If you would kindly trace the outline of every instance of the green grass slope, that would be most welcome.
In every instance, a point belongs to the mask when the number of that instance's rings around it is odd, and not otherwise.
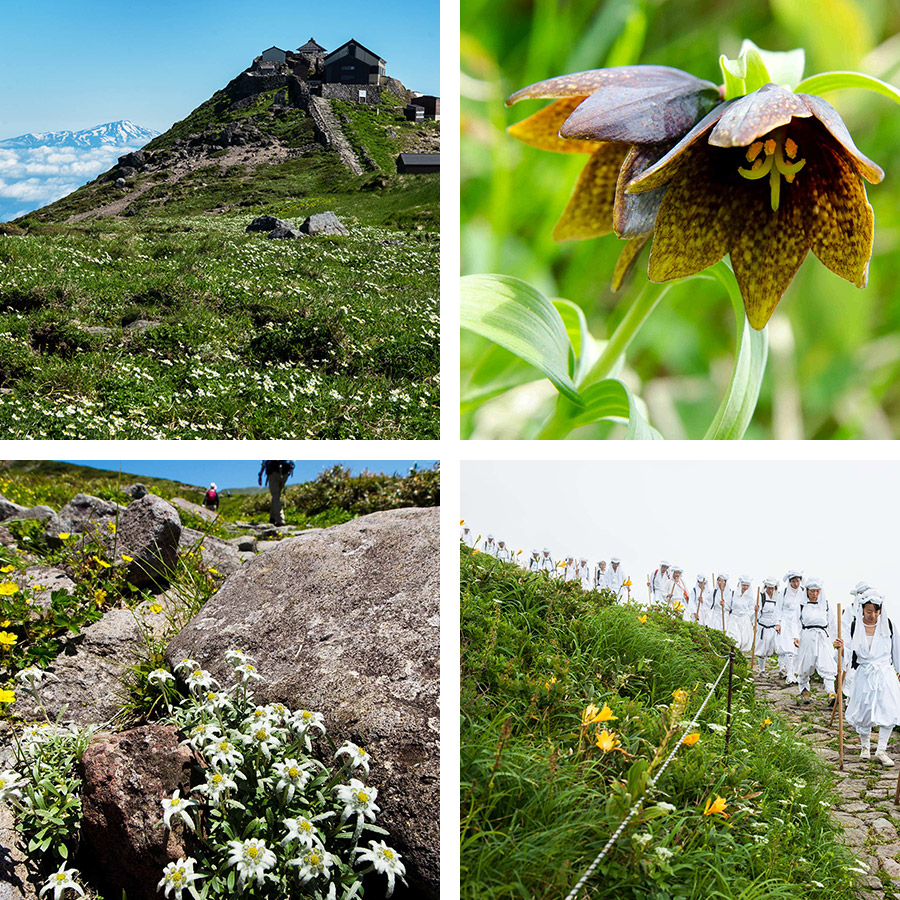
[[[148,145],[151,163],[116,189],[114,179],[98,179],[53,204],[0,229],[0,437],[48,439],[224,438],[418,439],[438,437],[439,381],[439,177],[371,173],[355,178],[341,165],[336,154],[315,144],[312,120],[304,110],[273,108],[275,90],[236,102],[223,90]],[[244,230],[257,215],[273,214],[298,226],[307,215],[333,210],[351,230],[350,236],[273,241]],[[354,111],[354,120],[368,120],[358,134],[372,142],[372,158],[385,158],[388,131],[401,143],[411,141],[410,124],[382,108]],[[219,134],[235,122],[253,129],[244,145],[218,147]]]
[[[699,742],[680,747],[655,788],[644,794],[648,779],[658,772],[720,672],[731,641],[663,611],[615,604],[612,594],[583,591],[579,585],[555,583],[463,548],[461,563],[461,896],[472,900],[565,898],[639,797],[644,803],[584,888],[579,898],[674,900],[856,897],[854,861],[827,815],[835,794],[829,770],[778,714],[757,699],[741,654],[735,662],[733,693],[734,721],[728,758],[723,755],[727,673],[699,719]],[[615,720],[583,726],[581,713],[591,704],[609,706]],[[604,728],[614,732],[620,745],[606,752],[596,745],[597,732]],[[704,813],[708,800],[723,796],[726,816]],[[686,706],[678,701],[677,691],[686,691]]]

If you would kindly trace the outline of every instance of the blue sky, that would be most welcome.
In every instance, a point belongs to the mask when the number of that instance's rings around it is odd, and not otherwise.
[[[261,460],[191,460],[183,461],[161,460],[129,460],[120,462],[105,460],[63,460],[71,463],[106,470],[127,472],[138,475],[166,478],[200,486],[215,482],[220,489],[256,486]],[[405,474],[416,461],[420,469],[430,467],[436,461],[430,460],[357,460],[299,461],[295,462],[295,471],[289,483],[295,483],[314,479],[320,472],[338,463],[349,468],[355,474],[365,470],[379,472]]]
[[[285,3],[251,4],[243,0],[160,0],[134,9],[116,0],[46,0],[40,3],[4,3],[3,26],[0,30],[0,82],[3,86],[3,101],[0,105],[0,139],[29,132],[79,130],[123,118],[162,132],[224,86],[263,50],[273,45],[294,50],[312,37],[330,51],[353,37],[386,60],[386,74],[399,78],[409,89],[439,95],[439,0],[394,0],[381,4],[351,0],[334,3]]]

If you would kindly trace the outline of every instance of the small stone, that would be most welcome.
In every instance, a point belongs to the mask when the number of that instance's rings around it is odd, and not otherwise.
[[[115,180],[115,187],[121,189],[126,187],[126,182],[124,178],[120,177]]]
[[[897,837],[897,831],[895,825],[890,821],[882,816],[872,821],[871,828],[880,838],[885,839],[892,840]]]

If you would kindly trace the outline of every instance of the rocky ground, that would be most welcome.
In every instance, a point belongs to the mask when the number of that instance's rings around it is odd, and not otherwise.
[[[231,539],[216,538],[182,526],[179,512],[210,521],[214,514],[179,497],[170,503],[135,485],[130,503],[119,505],[81,494],[60,510],[18,507],[0,497],[0,523],[30,517],[44,520],[47,535],[107,535],[109,522],[116,520],[119,545],[132,555],[128,577],[142,578],[138,565],[198,552],[222,579],[219,589],[194,618],[172,631],[172,616],[146,613],[157,604],[177,612],[181,587],[176,581],[151,585],[154,595],[135,610],[114,607],[72,639],[49,670],[55,675],[40,691],[48,715],[62,723],[101,728],[84,756],[81,868],[98,867],[106,896],[155,897],[151,876],[184,850],[159,841],[150,826],[158,821],[160,798],[192,786],[172,728],[151,722],[119,724],[122,672],[147,649],[134,612],[167,640],[169,662],[190,654],[218,674],[226,650],[239,645],[251,654],[268,682],[261,682],[257,699],[323,712],[330,736],[339,744],[348,739],[368,748],[373,760],[372,783],[379,787],[380,818],[407,863],[408,887],[395,895],[437,898],[439,879],[438,809],[439,777],[438,655],[439,651],[438,509],[401,509],[372,514],[324,530],[228,523],[237,534]],[[34,900],[35,874],[17,842],[10,809],[0,804],[0,900]],[[11,761],[11,734],[22,722],[40,719],[40,711],[32,699],[20,696],[14,705],[14,721],[0,720],[0,771]],[[46,566],[26,550],[20,553],[25,580],[68,590],[73,572]],[[0,524],[0,543],[15,550],[14,534]]]
[[[859,876],[864,888],[859,896],[864,900],[892,900],[900,895],[900,808],[893,803],[900,765],[887,769],[874,759],[864,761],[859,758],[860,743],[854,731],[844,728],[844,768],[839,769],[839,744],[837,720],[829,727],[830,712],[821,684],[814,685],[813,702],[808,706],[799,706],[797,685],[788,686],[770,669],[763,675],[755,674],[756,690],[796,725],[797,732],[810,740],[819,756],[833,765],[841,800],[833,810],[833,817],[843,825],[847,843],[869,874]],[[897,761],[899,755],[896,732],[887,753]],[[872,748],[874,752],[876,742],[873,735]]]

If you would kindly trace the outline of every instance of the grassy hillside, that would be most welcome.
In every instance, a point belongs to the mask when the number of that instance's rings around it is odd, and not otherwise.
[[[274,108],[275,90],[235,103],[223,90],[149,145],[148,166],[126,177],[124,189],[103,176],[56,203],[0,230],[0,437],[67,439],[273,438],[390,439],[437,438],[439,403],[439,177],[370,173],[355,178],[334,154],[314,143],[312,121],[304,110]],[[259,215],[271,213],[298,226],[307,215],[333,210],[351,230],[350,236],[268,241],[264,234],[245,234],[246,226]],[[403,145],[437,126],[411,125],[385,109],[356,109],[353,121],[367,120],[354,139],[372,143],[372,158],[385,159],[388,131]],[[240,145],[218,143],[225,128],[239,123],[250,129]]]
[[[680,738],[721,669],[731,641],[663,611],[616,605],[610,593],[585,592],[576,583],[557,584],[463,548],[461,563],[461,738],[462,898],[565,898],[638,797],[644,804],[585,887],[579,898],[678,900],[777,898],[848,898],[856,896],[857,863],[845,848],[827,813],[834,800],[832,775],[806,742],[794,735],[784,719],[758,700],[740,654],[735,666],[731,747],[724,757],[725,678],[700,717],[697,743],[681,747],[650,795],[642,790]],[[583,725],[583,711],[592,703],[617,717],[600,724]],[[595,743],[603,728],[614,733],[618,745],[605,750]],[[725,799],[724,816],[705,809],[718,796]]]
[[[337,465],[324,471],[313,481],[290,484],[282,496],[285,515],[289,524],[314,527],[325,527],[379,510],[415,506],[436,506],[440,504],[440,466],[425,470],[414,469],[403,476],[364,472],[354,476],[344,467]],[[0,493],[11,501],[28,506],[46,504],[58,510],[79,492],[122,502],[121,487],[138,482],[145,484],[153,492],[164,498],[182,497],[201,504],[207,487],[186,485],[178,482],[124,472],[104,471],[57,461],[7,461],[0,462]],[[268,522],[270,499],[268,490],[221,497],[219,512],[221,525],[236,521]],[[187,513],[179,512],[185,524],[196,525]]]

